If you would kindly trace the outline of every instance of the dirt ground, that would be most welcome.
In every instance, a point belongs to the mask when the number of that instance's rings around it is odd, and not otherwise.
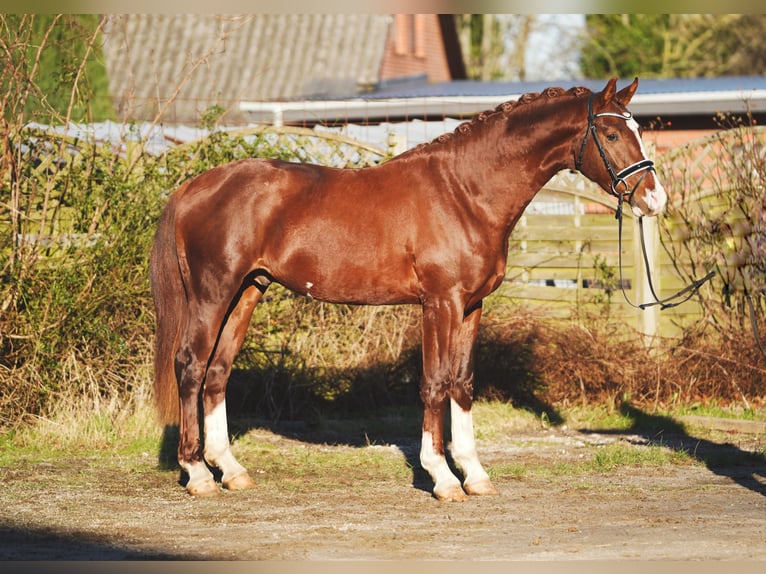
[[[281,484],[279,477],[270,477],[261,488],[203,499],[190,498],[179,484],[178,470],[159,470],[155,453],[136,454],[134,460],[103,463],[103,458],[84,455],[80,460],[21,461],[13,468],[0,468],[4,488],[0,494],[0,560],[368,560],[393,559],[452,560],[709,559],[766,560],[766,463],[763,452],[766,436],[732,431],[722,440],[699,439],[686,434],[661,438],[668,448],[687,448],[694,454],[691,462],[656,466],[619,466],[613,470],[581,474],[503,472],[508,464],[552,465],[582,459],[603,445],[616,442],[644,449],[651,437],[643,434],[593,433],[553,427],[493,441],[479,441],[480,454],[487,468],[495,468],[497,496],[470,499],[462,503],[441,503],[430,497],[428,482],[418,470],[411,470],[412,480],[371,475],[369,480],[349,481],[338,475]],[[305,445],[305,449],[371,449],[399,460],[404,467],[417,455],[418,441],[377,446],[325,445],[306,437],[262,433],[276,449]],[[243,462],[252,469],[258,462],[246,458]]]

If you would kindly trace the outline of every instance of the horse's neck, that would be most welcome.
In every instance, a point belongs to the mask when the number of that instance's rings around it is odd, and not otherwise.
[[[544,184],[560,170],[573,167],[573,143],[583,128],[570,120],[571,106],[566,109],[551,103],[549,110],[537,110],[533,118],[528,121],[522,116],[501,119],[490,126],[484,126],[485,132],[479,137],[474,137],[459,150],[460,143],[456,141],[455,168],[476,200],[483,204],[500,226],[510,228]]]

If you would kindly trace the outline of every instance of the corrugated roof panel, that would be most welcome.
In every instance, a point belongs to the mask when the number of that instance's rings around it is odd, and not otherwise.
[[[352,97],[364,85],[376,80],[390,21],[389,16],[369,14],[283,14],[232,16],[188,14],[167,15],[149,14],[108,15],[104,33],[104,52],[109,73],[111,94],[118,101],[124,101],[123,110],[138,103],[166,100],[179,90],[174,108],[177,119],[196,120],[200,111],[217,100],[224,104],[238,100],[261,100],[315,97]]]

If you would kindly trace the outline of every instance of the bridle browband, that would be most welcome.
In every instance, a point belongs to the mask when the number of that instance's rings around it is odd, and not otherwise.
[[[649,172],[655,173],[654,162],[648,159],[641,160],[616,173],[607,156],[603,146],[597,134],[595,119],[599,117],[616,117],[627,121],[632,118],[632,114],[627,111],[623,113],[607,112],[593,114],[593,103],[594,93],[588,97],[588,126],[584,135],[575,164],[576,169],[580,171],[588,139],[591,135],[612,181],[609,192],[619,200],[615,216],[618,221],[618,258],[620,286],[626,301],[632,307],[643,310],[656,305],[663,309],[674,307],[688,300],[698,291],[701,286],[715,275],[715,271],[711,271],[704,277],[693,282],[675,294],[664,299],[658,297],[654,288],[651,276],[644,237],[643,222],[643,216],[638,217],[642,253],[650,292],[656,301],[637,305],[630,301],[625,290],[623,278],[622,251],[622,207],[625,200],[629,203],[638,187]],[[644,172],[633,187],[630,189],[625,179],[640,172]],[[684,295],[686,295],[681,301],[671,302]],[[617,190],[621,186],[625,189],[621,192]]]

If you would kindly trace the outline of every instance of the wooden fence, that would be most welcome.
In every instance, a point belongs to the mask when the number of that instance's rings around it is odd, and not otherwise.
[[[649,294],[638,238],[638,224],[629,209],[625,210],[622,243],[622,278],[619,267],[620,262],[618,224],[615,218],[616,200],[577,173],[561,172],[549,182],[528,207],[511,236],[507,278],[497,295],[532,311],[564,319],[582,319],[593,314],[627,322],[641,332],[651,335],[658,333],[659,319],[657,308],[640,312],[627,303],[622,289],[633,304],[649,301]],[[644,226],[653,275],[658,276],[659,256],[656,220],[646,220]]]
[[[614,216],[616,201],[579,174],[561,172],[550,181],[529,206],[512,234],[507,279],[498,296],[512,298],[516,303],[549,316],[574,319],[596,313],[624,321],[647,335],[675,336],[706,311],[701,298],[720,301],[726,292],[743,291],[756,292],[745,271],[752,260],[762,261],[763,253],[756,254],[754,244],[763,242],[764,231],[752,217],[766,201],[763,167],[766,163],[766,128],[740,128],[707,136],[656,158],[659,175],[671,198],[665,215],[642,220],[651,274],[659,298],[671,296],[695,278],[703,277],[712,267],[718,276],[700,290],[700,295],[676,307],[660,311],[659,306],[640,311],[627,303],[620,289],[618,226]],[[622,285],[629,300],[637,304],[652,301],[640,247],[639,227],[630,210],[625,210],[622,249]],[[700,241],[703,229],[708,230],[710,245]],[[710,227],[720,230],[717,235],[709,231]]]

